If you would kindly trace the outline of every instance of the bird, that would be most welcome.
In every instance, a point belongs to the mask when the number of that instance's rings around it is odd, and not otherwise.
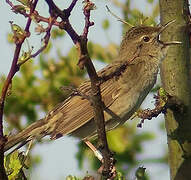
[[[120,118],[111,117],[111,115],[104,111],[105,127],[107,132],[125,123],[138,109],[147,95],[153,87],[155,85],[160,64],[165,57],[169,46],[175,44],[179,44],[179,41],[164,42],[160,40],[160,35],[168,26],[175,21],[171,21],[164,25],[152,26],[147,26],[141,25],[132,27],[125,33],[120,46],[118,55],[115,60],[99,71],[97,73],[99,78],[102,101],[104,103],[104,107],[110,110]],[[40,139],[48,135],[53,140],[60,138],[66,135],[69,135],[80,138],[82,140],[90,139],[96,135],[96,125],[94,121],[94,116],[93,107],[87,97],[91,95],[91,84],[90,80],[86,80],[65,100],[52,109],[45,117],[33,123],[17,134],[8,137],[4,147],[4,151],[8,150],[19,143],[24,144],[34,139]]]

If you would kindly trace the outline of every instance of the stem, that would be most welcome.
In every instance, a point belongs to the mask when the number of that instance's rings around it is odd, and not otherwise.
[[[82,36],[79,36],[76,32],[71,25],[69,21],[69,17],[72,10],[77,1],[78,0],[73,0],[69,8],[63,11],[58,8],[52,0],[45,0],[49,6],[49,10],[50,14],[54,13],[55,15],[60,17],[63,20],[60,24],[60,28],[65,30],[69,35],[73,41],[75,45],[76,45],[79,52],[80,59],[78,63],[78,67],[82,68],[85,66],[89,76],[91,83],[92,94],[91,95],[90,100],[92,104],[94,112],[94,119],[97,126],[98,139],[99,145],[100,145],[102,149],[103,156],[104,162],[103,160],[104,169],[103,173],[107,179],[111,177],[112,176],[112,172],[111,171],[113,166],[113,162],[111,159],[111,154],[109,150],[106,135],[105,127],[105,123],[103,109],[103,104],[101,96],[100,85],[99,79],[95,69],[91,60],[88,53],[87,44],[88,39],[87,39],[89,27],[93,25],[93,24],[90,20],[90,11],[91,11],[94,4],[88,0],[85,1],[84,11],[85,19],[85,25],[84,30]]]
[[[10,70],[3,86],[1,94],[0,103],[0,179],[5,180],[3,179],[7,180],[8,179],[4,168],[4,145],[6,141],[6,139],[3,134],[3,116],[5,100],[7,93],[9,87],[12,81],[12,79],[16,73],[18,70],[19,72],[19,68],[17,64],[21,48],[23,43],[26,38],[26,36],[23,36],[22,40],[20,40],[20,42],[16,44],[16,46],[12,63]],[[29,34],[29,30],[31,23],[31,18],[28,18],[27,23],[25,29],[26,34]],[[30,10],[30,14],[32,14],[36,7],[38,0],[35,0]],[[10,5],[11,5],[9,1],[5,1]]]

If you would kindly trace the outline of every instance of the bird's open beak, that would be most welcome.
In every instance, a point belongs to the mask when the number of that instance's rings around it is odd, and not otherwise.
[[[182,42],[178,41],[174,41],[164,42],[159,39],[159,35],[170,25],[176,21],[177,20],[174,20],[170,21],[164,25],[159,27],[161,28],[157,36],[159,42],[165,46],[174,45],[178,44],[182,44]]]

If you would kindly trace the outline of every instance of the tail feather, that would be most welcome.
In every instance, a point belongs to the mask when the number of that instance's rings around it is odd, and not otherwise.
[[[4,151],[6,152],[7,151],[19,143],[23,142],[22,143],[22,146],[26,144],[27,142],[31,140],[31,138],[37,137],[41,134],[42,128],[45,123],[44,124],[44,119],[40,119],[29,126],[22,131],[15,135],[13,135],[9,137],[8,136],[8,141],[6,143],[4,147]],[[38,130],[39,128],[39,132]],[[21,147],[20,145],[19,147]],[[34,132],[36,133],[33,133]]]

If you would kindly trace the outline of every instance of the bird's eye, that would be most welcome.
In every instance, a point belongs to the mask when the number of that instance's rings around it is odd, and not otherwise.
[[[149,42],[150,38],[148,36],[144,36],[143,38],[144,42]]]

